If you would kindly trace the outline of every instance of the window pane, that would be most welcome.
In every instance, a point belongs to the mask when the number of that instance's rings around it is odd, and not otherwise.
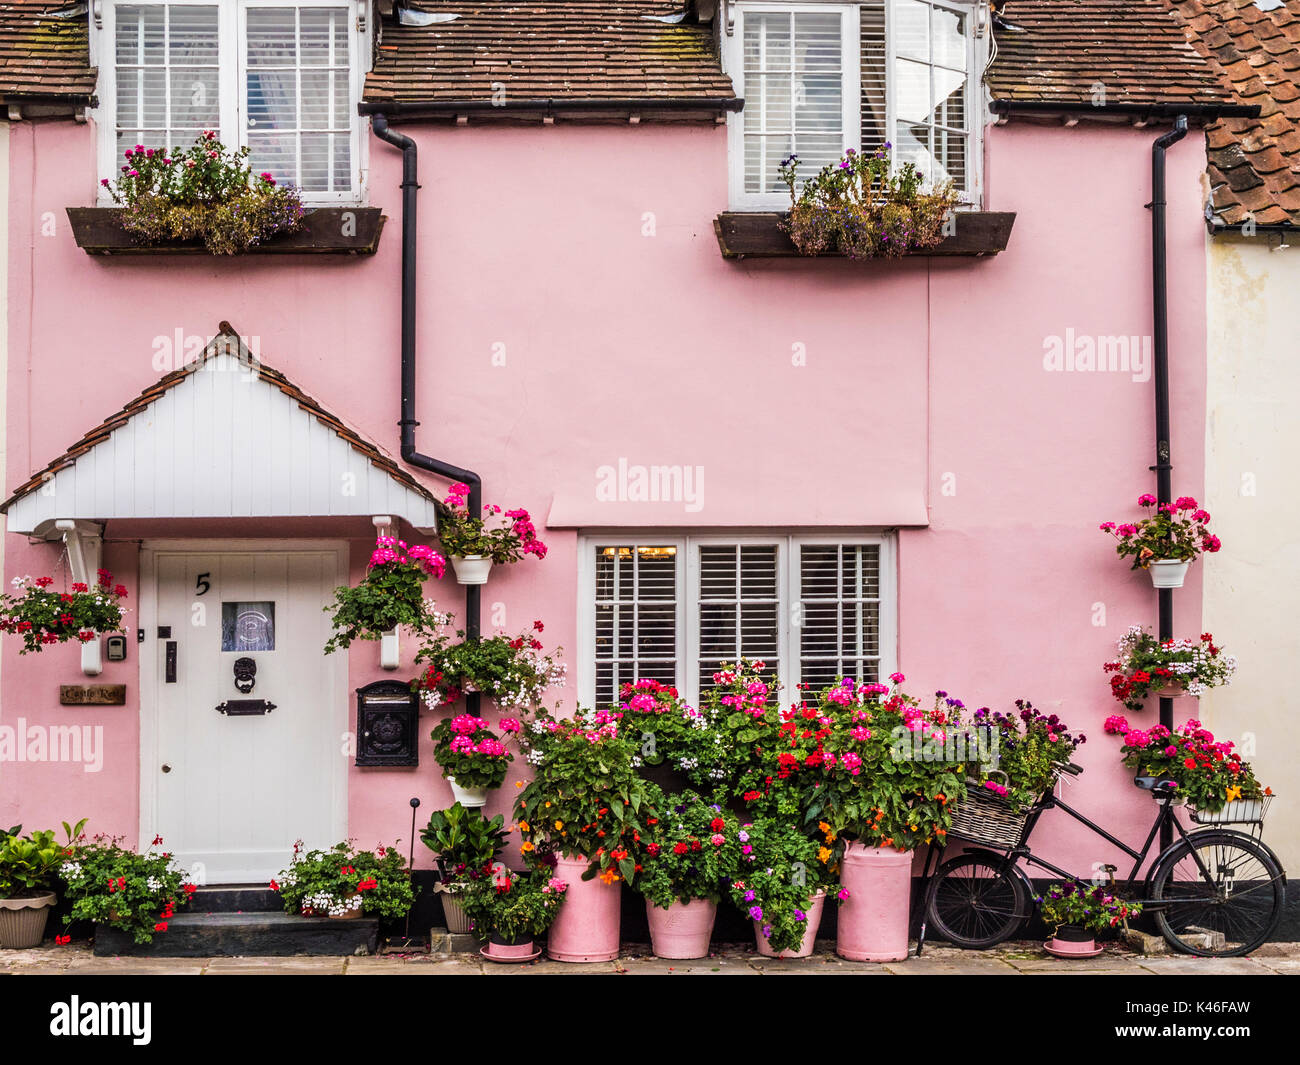
[[[799,652],[801,682],[820,688],[837,682],[846,675],[861,681],[877,679],[879,671],[879,548],[875,545],[802,545],[798,547],[800,602]]]
[[[898,56],[919,60],[924,62],[929,60],[931,54],[929,29],[930,17],[930,6],[922,0],[895,0],[894,15],[895,50]]]
[[[677,548],[669,546],[620,545],[596,547],[595,660],[597,706],[616,704],[621,685],[640,679],[654,679],[667,684],[677,684],[676,580]]]
[[[187,147],[193,143],[196,129],[215,128],[219,120],[217,6],[159,5],[126,5],[116,8],[115,43],[116,128],[119,153],[139,143],[152,148]]]
[[[967,63],[966,15],[937,8],[933,11],[933,60],[936,64],[961,70],[965,70]]]
[[[779,672],[779,613],[781,609],[778,592],[779,575],[776,545],[700,545],[700,579],[698,611],[700,635],[698,671],[700,692],[704,692],[713,686],[712,676],[721,661],[734,661],[742,657],[765,659],[775,672]]]
[[[930,86],[931,69],[927,66],[900,60],[895,67],[895,106],[899,121],[924,122],[930,118],[931,111]]]
[[[259,7],[247,9],[247,68],[245,72],[246,135],[255,171],[271,171],[278,180],[296,184],[306,193],[344,192],[352,187],[350,69],[348,26],[349,14],[347,7],[318,6],[314,7]]]

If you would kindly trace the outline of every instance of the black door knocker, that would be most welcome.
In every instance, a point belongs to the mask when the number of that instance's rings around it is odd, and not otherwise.
[[[235,685],[238,691],[244,694],[250,693],[255,685],[255,677],[258,665],[254,659],[247,657],[242,657],[235,660],[233,668]]]

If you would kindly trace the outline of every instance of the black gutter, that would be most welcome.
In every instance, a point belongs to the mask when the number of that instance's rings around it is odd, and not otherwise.
[[[607,98],[568,98],[529,98],[499,103],[486,99],[368,102],[362,101],[358,106],[359,114],[380,116],[388,114],[425,117],[490,112],[505,114],[513,112],[544,113],[611,111],[716,111],[738,112],[743,109],[744,99],[731,97]]]
[[[1273,223],[1267,224],[1253,223],[1241,223],[1230,225],[1216,223],[1211,219],[1206,222],[1210,235],[1216,235],[1228,233],[1237,233],[1248,237],[1253,233],[1274,234],[1295,236],[1300,234],[1300,225],[1289,223]]]
[[[419,423],[415,417],[416,375],[416,297],[418,160],[416,143],[411,138],[391,130],[385,115],[377,113],[372,116],[372,129],[375,135],[403,152],[402,206],[401,381],[401,416],[399,421],[402,459],[410,465],[452,480],[463,482],[469,487],[468,510],[472,518],[481,517],[482,481],[477,473],[422,454],[416,448],[415,431]],[[464,625],[467,638],[478,639],[481,631],[481,586],[465,585],[466,603]],[[477,715],[479,698],[478,693],[468,693],[467,711]]]
[[[1116,102],[1095,105],[1084,101],[1027,101],[994,99],[990,104],[990,111],[995,114],[1011,115],[1016,114],[1107,114],[1157,118],[1201,118],[1212,121],[1222,118],[1258,118],[1261,108],[1257,105],[1202,103],[1177,104]]]
[[[1171,422],[1169,400],[1167,245],[1166,236],[1166,151],[1185,137],[1188,131],[1187,115],[1176,116],[1173,129],[1155,140],[1152,146],[1152,200],[1149,206],[1152,212],[1154,381],[1156,434],[1156,464],[1150,467],[1157,477],[1157,503],[1161,506],[1172,503]],[[1173,588],[1157,588],[1159,637],[1163,641],[1173,638]],[[1159,700],[1160,724],[1173,730],[1173,700],[1162,694]],[[1172,840],[1172,825],[1162,824],[1161,847],[1168,847]]]

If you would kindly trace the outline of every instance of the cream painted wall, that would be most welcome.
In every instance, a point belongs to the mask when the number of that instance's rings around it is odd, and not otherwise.
[[[0,122],[0,248],[4,253],[0,255],[0,470],[7,470],[6,455],[7,428],[5,421],[7,406],[6,390],[8,377],[8,258],[9,236],[8,215],[10,171],[9,162],[9,122]],[[0,515],[0,577],[4,574],[5,515]]]
[[[1300,496],[1297,492],[1300,430],[1295,404],[1300,396],[1300,246],[1270,251],[1279,240],[1261,234],[1252,239],[1214,237],[1208,258],[1208,343],[1206,493],[1213,529],[1223,540],[1223,551],[1204,560],[1204,624],[1228,652],[1238,656],[1238,674],[1230,687],[1213,691],[1201,700],[1202,721],[1219,737],[1237,742],[1261,779],[1278,793],[1270,813],[1265,837],[1293,874],[1300,870],[1300,710],[1285,671],[1300,658]]]

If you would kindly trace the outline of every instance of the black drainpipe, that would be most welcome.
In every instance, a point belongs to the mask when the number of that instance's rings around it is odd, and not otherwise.
[[[1188,120],[1186,114],[1178,114],[1173,129],[1156,140],[1152,148],[1153,199],[1150,205],[1152,213],[1153,281],[1153,334],[1156,434],[1156,463],[1149,468],[1157,474],[1157,505],[1172,503],[1172,480],[1170,411],[1169,400],[1167,249],[1166,242],[1166,150],[1185,137],[1188,131]],[[1173,589],[1157,589],[1159,638],[1163,641],[1173,638]],[[1160,724],[1173,729],[1173,700],[1161,695],[1159,702]],[[1162,849],[1172,843],[1172,827],[1165,823],[1161,833]]]
[[[401,388],[401,416],[399,421],[402,459],[412,466],[467,485],[469,489],[468,510],[472,518],[481,516],[482,498],[482,479],[477,473],[422,454],[416,448],[415,431],[419,423],[415,417],[416,373],[416,320],[417,204],[418,178],[417,145],[411,138],[391,130],[384,114],[371,115],[372,129],[376,136],[403,152],[402,207]],[[467,637],[475,640],[481,634],[481,586],[467,584],[464,625]],[[479,707],[479,694],[470,692],[467,696],[467,712],[477,715]]]

